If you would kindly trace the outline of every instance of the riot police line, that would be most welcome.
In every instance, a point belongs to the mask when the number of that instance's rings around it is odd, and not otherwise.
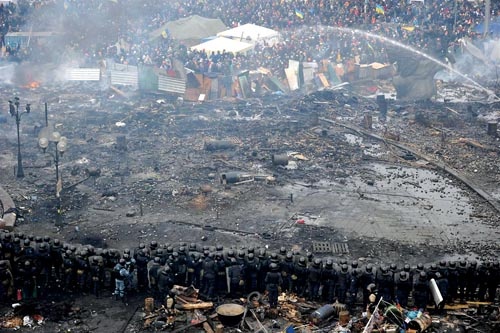
[[[151,295],[156,300],[164,300],[174,285],[193,286],[199,290],[202,298],[212,300],[218,297],[238,298],[255,291],[267,292],[271,307],[277,307],[278,292],[292,293],[312,301],[331,303],[337,301],[351,307],[363,302],[364,307],[370,303],[369,296],[375,292],[387,302],[397,303],[404,307],[411,305],[424,310],[430,299],[429,280],[435,280],[446,303],[473,300],[495,302],[500,276],[500,267],[497,259],[478,262],[474,260],[445,261],[412,267],[408,263],[401,267],[393,263],[376,266],[372,264],[359,265],[358,261],[349,262],[345,259],[325,258],[315,258],[313,254],[290,251],[283,247],[274,252],[264,248],[225,248],[221,245],[211,246],[193,243],[163,244],[153,241],[148,244],[142,243],[133,249],[96,248],[90,245],[69,244],[46,236],[27,236],[21,233],[1,232],[0,237],[0,299],[8,302],[42,298],[58,293],[79,295],[92,293],[97,297],[111,294],[126,303],[129,293],[141,293]]]

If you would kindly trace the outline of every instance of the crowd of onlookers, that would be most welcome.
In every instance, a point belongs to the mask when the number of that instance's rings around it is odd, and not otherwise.
[[[484,4],[471,1],[352,0],[348,1],[324,0],[317,1],[287,0],[227,0],[151,1],[145,2],[134,0],[101,1],[53,0],[38,1],[30,0],[18,0],[16,5],[0,6],[0,25],[3,45],[5,33],[11,31],[31,29],[41,31],[61,29],[67,34],[66,46],[58,60],[69,54],[80,53],[85,64],[95,64],[103,58],[113,58],[116,62],[133,65],[144,64],[151,65],[167,70],[171,69],[174,59],[180,60],[187,67],[197,71],[230,72],[235,70],[265,67],[278,74],[282,74],[290,59],[302,61],[313,61],[328,59],[338,62],[357,57],[363,62],[386,61],[385,44],[377,39],[328,28],[333,27],[355,28],[364,30],[399,41],[434,55],[444,55],[450,47],[455,47],[460,38],[474,35],[474,27],[484,20]],[[195,14],[206,17],[219,18],[228,27],[251,23],[278,30],[282,35],[282,40],[274,45],[259,44],[251,55],[225,53],[212,55],[200,51],[192,51],[167,34],[159,38],[151,38],[150,33],[161,27],[167,22]],[[499,13],[500,5],[493,3],[491,10],[492,17]],[[9,45],[8,55],[17,52],[15,47]]]

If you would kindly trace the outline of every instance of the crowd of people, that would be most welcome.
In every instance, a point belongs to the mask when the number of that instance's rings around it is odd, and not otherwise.
[[[369,305],[371,294],[378,295],[386,302],[408,307],[410,297],[415,308],[425,309],[430,300],[430,282],[433,278],[446,302],[472,300],[495,302],[500,280],[500,266],[497,260],[484,260],[479,263],[475,260],[445,261],[412,267],[408,264],[360,264],[356,260],[349,262],[345,259],[326,257],[316,257],[311,253],[290,251],[283,247],[272,252],[264,248],[224,248],[221,244],[215,247],[193,243],[163,244],[153,241],[148,244],[139,244],[136,248],[120,250],[96,248],[90,245],[74,245],[46,236],[42,237],[3,231],[0,238],[0,300],[9,301],[42,298],[54,293],[93,294],[97,297],[106,296],[111,292],[118,300],[127,301],[127,294],[137,292],[150,295],[160,302],[168,297],[174,285],[195,287],[200,290],[201,297],[207,300],[223,297],[237,298],[257,291],[268,295],[270,308],[277,307],[279,291],[294,294],[312,301],[332,303],[337,301],[351,308],[360,304]]]
[[[54,22],[63,25],[69,39],[68,44],[72,50],[83,55],[85,63],[95,65],[103,58],[112,58],[117,62],[133,65],[146,64],[169,70],[174,60],[179,60],[188,67],[196,71],[213,71],[227,74],[239,70],[266,67],[277,75],[283,75],[289,59],[304,61],[327,59],[337,62],[358,57],[365,63],[386,60],[385,45],[379,40],[326,27],[358,28],[399,41],[434,55],[443,55],[456,45],[460,38],[474,35],[474,27],[484,19],[484,7],[473,1],[458,1],[357,0],[347,1],[323,0],[319,1],[277,0],[252,1],[244,0],[217,0],[211,1],[195,0],[179,2],[121,0],[117,1],[101,1],[51,0],[39,1],[19,0],[16,6],[0,7],[1,33],[3,39],[6,32],[29,28],[41,31],[53,29]],[[212,55],[202,51],[191,52],[187,47],[167,34],[160,38],[151,39],[149,34],[167,22],[195,14],[206,17],[219,18],[229,27],[251,23],[278,30],[282,35],[282,40],[274,45],[259,44],[251,55],[225,53]],[[492,3],[491,16],[497,15],[500,9],[498,3]],[[10,46],[11,51],[15,53],[15,47]]]

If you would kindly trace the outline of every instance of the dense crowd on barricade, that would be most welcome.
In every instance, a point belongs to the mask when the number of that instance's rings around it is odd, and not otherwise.
[[[339,62],[357,57],[364,63],[386,60],[384,43],[376,39],[324,27],[337,27],[358,28],[397,40],[434,55],[442,55],[455,46],[460,38],[474,35],[473,28],[484,19],[484,8],[472,1],[384,1],[362,0],[344,1],[324,0],[320,1],[274,0],[255,1],[241,0],[188,1],[178,2],[121,0],[113,1],[90,0],[86,1],[66,0],[38,1],[19,0],[17,10],[13,7],[0,9],[3,37],[5,32],[28,27],[42,31],[50,28],[50,23],[63,21],[66,30],[76,30],[80,35],[74,36],[71,46],[83,55],[86,64],[95,65],[103,58],[112,58],[117,62],[130,65],[147,64],[167,70],[171,69],[174,59],[178,59],[191,69],[201,72],[214,72],[230,74],[240,70],[264,67],[281,76],[290,59],[301,61],[312,61],[323,59]],[[236,55],[228,53],[209,55],[202,51],[191,51],[168,35],[152,40],[148,34],[166,23],[193,14],[220,19],[229,27],[251,23],[278,30],[282,35],[282,41],[274,45],[259,44],[251,55]],[[80,45],[79,39],[84,39],[84,34],[96,41],[91,45]],[[492,4],[492,16],[499,13],[499,4]],[[23,14],[27,17],[22,25],[19,21]],[[113,44],[120,40],[125,42],[113,48]],[[56,12],[57,18],[51,17]]]
[[[434,279],[446,303],[465,300],[495,301],[500,280],[500,267],[497,259],[446,261],[424,265],[420,264],[413,267],[408,264],[385,263],[378,265],[331,257],[316,257],[309,252],[292,251],[284,247],[274,250],[252,247],[228,248],[190,243],[160,244],[156,241],[138,244],[137,248],[127,249],[97,248],[90,245],[70,244],[46,236],[42,237],[2,231],[0,239],[0,300],[7,302],[40,298],[56,294],[93,294],[97,297],[113,295],[119,300],[126,302],[129,293],[147,294],[160,301],[166,298],[174,286],[192,286],[200,290],[202,299],[212,300],[218,297],[241,297],[254,292],[267,293],[271,308],[277,307],[278,292],[286,292],[313,301],[333,303],[337,301],[351,308],[360,304],[369,305],[372,294],[383,298],[385,302],[425,309],[430,300],[431,291],[430,280]]]

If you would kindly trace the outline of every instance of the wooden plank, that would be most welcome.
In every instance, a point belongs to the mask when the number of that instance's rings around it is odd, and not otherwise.
[[[204,309],[208,309],[213,307],[213,302],[202,302],[198,303],[180,304],[175,305],[177,309],[185,310]]]
[[[204,332],[211,333],[215,333],[214,331],[208,322],[204,322],[203,325],[203,329],[206,331]]]
[[[324,88],[325,87],[329,87],[329,83],[324,74],[322,73],[318,73],[317,75],[321,82]]]

